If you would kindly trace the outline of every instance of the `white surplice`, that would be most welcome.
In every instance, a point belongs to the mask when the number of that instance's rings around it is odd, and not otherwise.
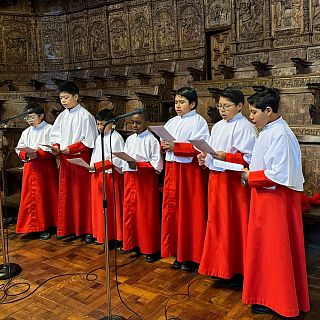
[[[34,149],[40,148],[45,151],[50,151],[50,149],[39,144],[49,144],[50,142],[50,132],[52,128],[52,125],[44,121],[43,120],[40,124],[35,127],[31,126],[26,129],[23,131],[16,147],[18,148],[22,148],[27,147]],[[21,152],[18,150],[16,150],[17,154]]]
[[[286,186],[291,189],[298,191],[303,191],[303,187],[304,179],[302,171],[301,152],[297,139],[285,120],[281,116],[280,118],[266,125],[266,126],[260,133],[253,151],[250,167],[250,171],[255,171],[264,170],[266,177],[278,184]]]
[[[98,134],[95,118],[84,108],[78,104],[78,105],[71,109],[66,109],[61,113],[57,117],[53,125],[50,136],[50,143],[55,144],[59,144],[61,150],[62,150],[75,143],[79,141],[89,148],[94,148],[95,140]]]
[[[223,151],[227,153],[235,153],[239,152],[243,154],[244,160],[248,163],[250,163],[253,149],[256,142],[257,137],[258,133],[256,129],[252,123],[244,116],[240,112],[231,119],[229,120],[221,120],[215,124],[212,128],[208,144],[216,151]],[[207,155],[205,164],[209,169],[218,171],[222,171],[224,170],[214,166],[213,159],[211,155]]]
[[[150,131],[146,130],[139,134],[133,134],[128,137],[125,143],[124,151],[139,162],[150,162],[150,163],[156,171],[161,172],[163,168],[163,158],[161,154],[160,146],[159,142]],[[130,169],[128,163],[124,161],[123,167],[123,171],[135,171],[137,170]]]
[[[167,130],[176,140],[176,142],[184,142],[189,143],[188,140],[192,140],[203,139],[207,141],[209,136],[209,132],[208,125],[205,119],[194,110],[193,110],[182,116],[176,116],[168,121],[164,126]],[[166,161],[176,162],[183,163],[192,163],[192,157],[181,157],[175,156],[173,152],[169,151],[166,154]]]
[[[113,131],[112,135],[110,130],[109,132],[105,133],[103,141],[104,141],[104,150],[105,160],[107,160],[111,161],[111,149],[113,151],[112,152],[116,152],[123,151],[124,149],[124,144],[125,144],[123,139],[119,132],[115,131]],[[96,141],[94,149],[91,158],[90,165],[103,161],[102,160],[101,136],[101,135],[99,135],[96,139]],[[112,159],[113,165],[119,168],[123,167],[123,161],[117,157],[113,156]],[[110,143],[110,134],[111,136],[111,146]],[[108,173],[112,171],[108,170]]]

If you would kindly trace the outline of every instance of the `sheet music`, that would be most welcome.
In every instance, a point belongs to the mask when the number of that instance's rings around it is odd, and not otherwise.
[[[214,166],[225,170],[238,171],[242,172],[244,168],[244,166],[240,164],[233,163],[219,160],[215,159],[213,159],[213,164]]]
[[[172,142],[176,140],[165,128],[164,126],[149,126],[149,129],[157,135],[162,139],[166,141]]]
[[[32,153],[36,152],[36,150],[29,147],[18,147],[14,149],[17,149],[15,150],[23,151],[27,153]]]
[[[48,148],[52,150],[58,150],[58,147],[52,145],[44,144],[38,144],[40,145]]]
[[[188,140],[195,148],[204,153],[211,154],[211,155],[215,155],[216,153],[207,142],[203,139],[200,139],[196,140]]]
[[[86,167],[84,168],[89,169],[90,167],[90,165],[85,162],[82,158],[70,158],[72,159],[68,159],[66,160],[73,164],[75,164],[79,166]]]
[[[112,152],[113,155],[121,159],[122,160],[132,162],[137,162],[137,160],[131,157],[131,156],[124,152],[120,152],[121,151],[117,152]]]

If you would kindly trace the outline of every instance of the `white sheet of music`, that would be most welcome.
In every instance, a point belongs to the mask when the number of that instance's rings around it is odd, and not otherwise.
[[[188,140],[195,148],[204,153],[211,154],[211,155],[215,155],[216,153],[207,142],[203,139],[200,139],[196,140]]]
[[[112,152],[113,155],[121,159],[122,160],[130,162],[137,162],[137,160],[133,158],[125,152],[120,152],[120,151],[118,152]]]
[[[70,163],[78,165],[84,167],[88,169],[90,168],[89,164],[88,164],[81,158],[71,158],[66,160],[70,162]]]
[[[165,128],[164,126],[149,126],[149,129],[162,139],[166,141],[172,142],[176,140]]]
[[[225,170],[238,171],[242,172],[244,168],[244,166],[240,164],[233,163],[219,160],[215,159],[213,159],[213,164],[214,166]]]
[[[36,150],[32,148],[28,147],[20,147],[15,148],[16,150],[23,151],[27,153],[32,153],[36,152]]]

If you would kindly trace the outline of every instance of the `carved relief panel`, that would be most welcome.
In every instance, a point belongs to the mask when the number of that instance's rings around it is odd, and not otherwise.
[[[180,47],[182,50],[198,48],[204,45],[203,15],[203,2],[201,1],[196,2],[189,0],[177,0],[178,12],[178,27],[179,33]]]
[[[236,32],[237,34],[237,38],[239,42],[245,42],[254,40],[256,42],[247,48],[259,47],[257,40],[263,40],[264,31],[263,27],[265,18],[264,13],[264,5],[265,1],[261,0],[241,0],[235,3],[236,7],[237,23],[237,28]]]
[[[88,30],[88,23],[86,17],[84,13],[74,14],[70,15],[70,23],[68,27],[70,46],[70,50],[72,53],[74,63],[75,62],[81,60],[89,60],[89,53]]]
[[[33,45],[35,42],[35,33],[32,21],[34,20],[30,17],[10,16],[2,16],[2,28],[1,28],[3,43],[3,62],[13,64],[23,64],[30,63],[36,60],[37,52],[33,49]]]
[[[133,55],[144,55],[152,52],[153,44],[153,37],[151,25],[151,14],[149,6],[141,6],[137,7],[131,7],[129,10],[130,32],[131,44],[131,50]]]
[[[212,79],[222,78],[222,74],[220,70],[219,69],[219,65],[224,65],[226,66],[230,64],[230,30],[226,30],[228,31],[224,31],[211,35],[210,38],[211,64],[211,69]]]
[[[128,56],[130,53],[130,45],[128,21],[128,15],[126,10],[120,10],[122,11],[110,12],[109,15],[109,24],[110,36],[111,54],[113,58],[120,58]]]
[[[40,61],[44,61],[47,63],[52,63],[57,61],[63,60],[64,56],[65,30],[65,23],[64,19],[59,19],[56,17],[44,17],[41,19],[39,19],[38,29],[39,39],[39,47],[41,51],[39,58]]]
[[[154,29],[155,47],[155,52],[164,52],[173,51],[178,49],[177,27],[176,12],[176,8],[175,4],[172,0],[170,1],[155,2],[154,6],[152,9],[152,16]]]
[[[231,23],[231,7],[230,0],[223,1],[219,0],[206,0],[204,1],[205,5],[204,7],[205,9],[205,25],[206,29],[210,29],[214,28],[218,26],[230,25]]]
[[[107,22],[105,12],[106,8],[104,6],[103,10],[99,9],[100,10],[92,10],[89,19],[89,38],[90,48],[91,54],[93,59],[106,58],[110,56],[109,43],[109,34],[107,30]],[[103,12],[101,15],[101,10]]]

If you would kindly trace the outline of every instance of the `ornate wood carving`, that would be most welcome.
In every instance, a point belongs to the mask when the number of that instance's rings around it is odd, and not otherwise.
[[[130,51],[128,19],[127,14],[124,10],[120,12],[111,12],[109,15],[110,42],[111,46],[111,54],[113,59],[119,58],[123,58],[130,55]]]
[[[154,30],[155,48],[156,52],[173,51],[178,49],[177,32],[176,8],[173,0],[169,1],[159,1],[155,2],[152,12]]]
[[[205,25],[206,29],[211,29],[217,27],[225,26],[229,26],[231,23],[231,10],[230,1],[212,0],[205,0]]]
[[[181,50],[191,49],[200,47],[204,45],[203,28],[203,2],[195,2],[192,0],[177,0],[178,8],[178,16],[179,22],[178,22],[180,45]]]

